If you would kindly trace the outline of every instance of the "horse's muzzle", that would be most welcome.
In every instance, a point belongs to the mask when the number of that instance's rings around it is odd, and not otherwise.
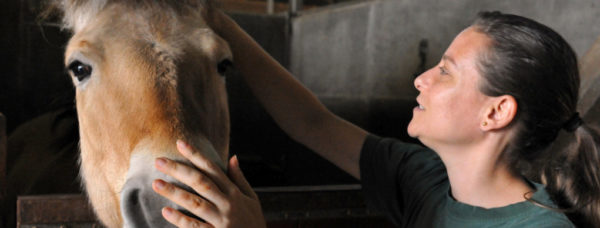
[[[191,215],[180,206],[161,196],[152,189],[152,182],[156,179],[161,179],[194,193],[190,188],[181,184],[173,178],[162,173],[154,168],[154,158],[146,158],[136,155],[132,156],[126,182],[122,189],[120,196],[121,201],[120,206],[124,227],[175,227],[164,219],[161,212],[162,208],[167,206],[181,211],[186,214]]]

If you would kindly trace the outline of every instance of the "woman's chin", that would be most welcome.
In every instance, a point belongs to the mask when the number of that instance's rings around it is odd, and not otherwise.
[[[407,128],[407,132],[409,136],[413,138],[417,138],[418,135],[414,125],[411,120]]]

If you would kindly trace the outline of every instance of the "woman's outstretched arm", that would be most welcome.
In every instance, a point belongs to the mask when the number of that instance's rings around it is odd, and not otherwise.
[[[213,30],[228,42],[233,53],[234,63],[257,98],[280,127],[295,140],[306,146],[353,176],[359,179],[359,157],[362,144],[367,134],[364,130],[340,118],[332,113],[319,101],[315,95],[306,88],[283,67],[267,53],[246,33],[230,18],[220,11],[213,11],[213,16],[209,23]]]

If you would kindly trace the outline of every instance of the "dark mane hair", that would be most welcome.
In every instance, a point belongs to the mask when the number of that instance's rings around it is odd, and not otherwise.
[[[537,178],[545,184],[548,192],[563,212],[578,226],[588,227],[600,224],[600,163],[599,146],[600,138],[598,132],[595,128],[582,124],[576,111],[580,82],[576,55],[568,43],[556,32],[544,25],[524,17],[496,12],[482,12],[472,25],[479,31],[487,35],[492,41],[491,47],[480,56],[479,70],[484,79],[480,85],[480,91],[489,96],[512,95],[518,103],[517,114],[512,124],[516,129],[516,133],[504,152],[504,157],[512,166],[513,172],[523,174],[535,173]],[[562,128],[570,130],[560,146],[549,147],[556,139]]]

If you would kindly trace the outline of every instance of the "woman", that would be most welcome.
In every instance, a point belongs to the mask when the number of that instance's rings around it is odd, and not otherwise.
[[[429,148],[375,136],[333,115],[305,88],[265,52],[229,18],[218,12],[211,12],[211,26],[231,45],[237,66],[262,104],[286,133],[361,181],[369,206],[384,212],[396,225],[408,227],[472,227],[491,226],[514,227],[590,227],[600,225],[599,136],[597,131],[584,124],[576,111],[579,83],[576,57],[570,46],[555,32],[545,26],[526,18],[495,12],[482,12],[473,24],[460,33],[447,49],[438,65],[419,76],[414,83],[420,93],[407,132]],[[200,222],[169,208],[163,209],[163,217],[177,226],[222,227],[263,227],[264,223],[257,198],[243,177],[235,157],[231,159],[228,176],[179,142],[181,152],[195,164],[201,171],[164,159],[157,160],[157,168],[191,186],[202,198],[159,180],[154,183],[155,191],[185,207],[206,221]],[[556,146],[554,155],[546,150],[563,129],[570,141]],[[523,176],[543,164],[543,170],[536,173],[546,186],[528,180]]]

